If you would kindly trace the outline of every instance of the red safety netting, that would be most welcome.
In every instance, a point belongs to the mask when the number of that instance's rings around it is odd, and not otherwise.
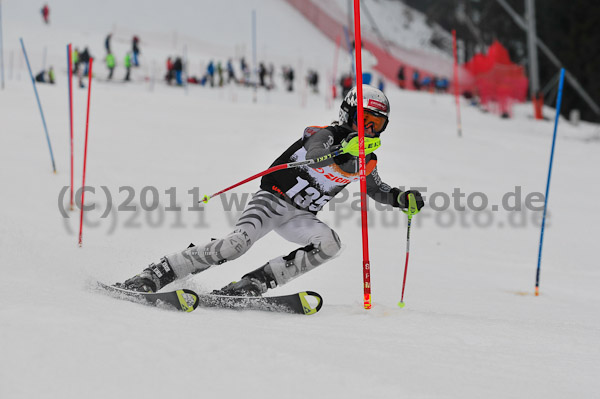
[[[477,54],[463,66],[475,77],[475,85],[481,104],[489,110],[504,115],[511,115],[512,104],[515,102],[522,102],[526,100],[528,84],[528,80],[525,74],[524,68],[511,62],[508,52],[499,42],[496,41],[490,46],[486,55],[481,54]]]

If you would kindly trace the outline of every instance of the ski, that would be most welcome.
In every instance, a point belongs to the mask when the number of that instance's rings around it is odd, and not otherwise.
[[[198,306],[206,308],[220,308],[240,310],[253,310],[296,314],[311,315],[317,313],[321,308],[323,303],[323,299],[318,293],[311,291],[305,291],[293,294],[268,297],[257,297],[233,296],[210,294],[201,294],[198,296],[199,302]],[[317,305],[313,307],[309,301],[310,297]]]
[[[98,281],[98,287],[112,297],[151,306],[162,308],[187,312],[191,312],[196,309],[199,303],[199,296],[194,291],[187,289],[179,289],[174,291],[154,293],[145,293],[128,290],[113,286],[106,285]]]
[[[98,282],[98,287],[112,297],[146,305],[188,312],[192,311],[199,306],[205,308],[216,308],[240,310],[253,310],[308,315],[316,314],[323,306],[323,299],[317,292],[307,291],[286,295],[267,297],[232,296],[211,294],[198,294],[188,289],[181,289],[173,291],[153,293],[142,293],[108,285]],[[314,307],[310,302],[317,302]]]

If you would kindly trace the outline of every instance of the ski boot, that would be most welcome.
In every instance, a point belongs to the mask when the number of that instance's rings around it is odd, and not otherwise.
[[[132,291],[147,293],[152,293],[156,292],[166,285],[170,283],[176,279],[175,273],[169,264],[167,258],[162,258],[158,265],[153,263],[151,264],[139,274],[127,280],[123,283],[119,283],[115,284],[115,287]]]
[[[261,296],[270,288],[275,288],[277,284],[271,270],[269,263],[243,276],[241,280],[237,282],[232,282],[219,290],[215,290],[211,293],[217,295],[238,296],[243,296],[254,297]]]

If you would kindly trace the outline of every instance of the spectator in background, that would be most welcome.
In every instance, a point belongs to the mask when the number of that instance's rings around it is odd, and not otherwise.
[[[87,47],[85,47],[83,52],[79,55],[79,59],[82,64],[83,64],[84,68],[83,72],[83,76],[88,76],[89,63],[91,56],[89,52]]]
[[[284,66],[283,69],[283,74],[284,80],[287,86],[287,91],[291,92],[293,91],[294,71],[292,67],[290,66]]]
[[[111,54],[110,42],[111,40],[112,35],[113,34],[109,33],[106,38],[105,41],[105,47],[107,54]]]
[[[166,63],[167,73],[165,77],[166,80],[168,85],[171,85],[173,80],[175,77],[174,65],[171,57],[168,57]]]
[[[183,85],[183,80],[182,75],[183,69],[183,65],[181,57],[177,57],[173,65],[173,69],[175,73],[176,84],[179,86]]]
[[[307,82],[311,89],[312,89],[313,93],[318,93],[318,83],[319,77],[317,71],[313,70],[308,70]]]
[[[133,61],[133,65],[137,67],[139,66],[139,54],[141,53],[139,49],[139,39],[138,37],[134,35],[132,41],[132,47]]]
[[[228,59],[226,67],[227,69],[227,81],[228,85],[233,79],[233,82],[237,83],[237,81],[233,67],[233,65],[231,59]]]
[[[72,53],[73,75],[77,75],[78,73],[80,61],[78,48],[75,48]]]
[[[124,65],[126,69],[126,74],[124,80],[126,81],[130,81],[130,72],[132,64],[130,51],[125,54]]]
[[[403,65],[400,65],[397,76],[398,82],[398,86],[402,89],[406,88],[405,87],[405,70]]]
[[[107,78],[109,80],[113,79],[112,78],[114,69],[116,65],[116,61],[114,56],[110,51],[105,58],[105,62],[107,67],[109,70],[109,74]]]
[[[413,73],[413,85],[416,91],[421,89],[420,74],[418,70],[416,68]]]
[[[438,77],[434,77],[434,83],[436,92],[440,93],[444,93],[447,92],[449,86],[449,82],[447,78],[443,77],[439,78]]]
[[[43,17],[44,22],[47,24],[49,24],[49,12],[50,14],[49,8],[47,4],[44,4],[44,5],[41,10],[41,13]]]
[[[352,75],[347,74],[342,76],[340,79],[340,83],[342,94],[342,98],[345,98],[348,92],[350,91],[354,84]]]
[[[275,87],[274,80],[274,71],[275,69],[273,63],[270,63],[267,71],[267,75],[269,80],[269,88],[272,89]]]
[[[432,80],[430,76],[425,76],[420,83],[420,88],[422,89],[429,90],[432,84]]]
[[[214,79],[215,69],[214,64],[212,60],[210,60],[208,65],[207,68],[207,77],[211,87],[214,87]]]
[[[55,82],[55,78],[54,71],[52,66],[51,65],[49,69],[47,72],[43,70],[38,74],[36,75],[35,80],[36,82],[43,83],[47,83],[54,84]]]
[[[266,68],[263,62],[261,62],[260,61],[258,70],[259,80],[259,86],[264,87],[265,87],[265,82],[266,72],[267,74]]]
[[[223,86],[224,82],[223,74],[223,70],[221,62],[219,61],[217,64],[217,68],[218,86],[221,87]]]
[[[384,92],[385,87],[385,83],[383,79],[380,77],[379,76],[378,85],[378,89],[382,92]]]
[[[246,62],[244,57],[242,57],[240,61],[240,66],[242,74],[242,75],[241,79],[242,83],[247,84],[249,81],[250,73],[249,68]]]

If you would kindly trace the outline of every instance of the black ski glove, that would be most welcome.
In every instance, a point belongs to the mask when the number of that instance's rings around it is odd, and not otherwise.
[[[415,198],[416,202],[417,208],[419,212],[424,205],[424,202],[421,193],[417,190],[410,190],[402,192],[398,189],[394,189],[399,191],[397,198],[398,206],[403,209],[408,209],[408,194],[413,194]]]

